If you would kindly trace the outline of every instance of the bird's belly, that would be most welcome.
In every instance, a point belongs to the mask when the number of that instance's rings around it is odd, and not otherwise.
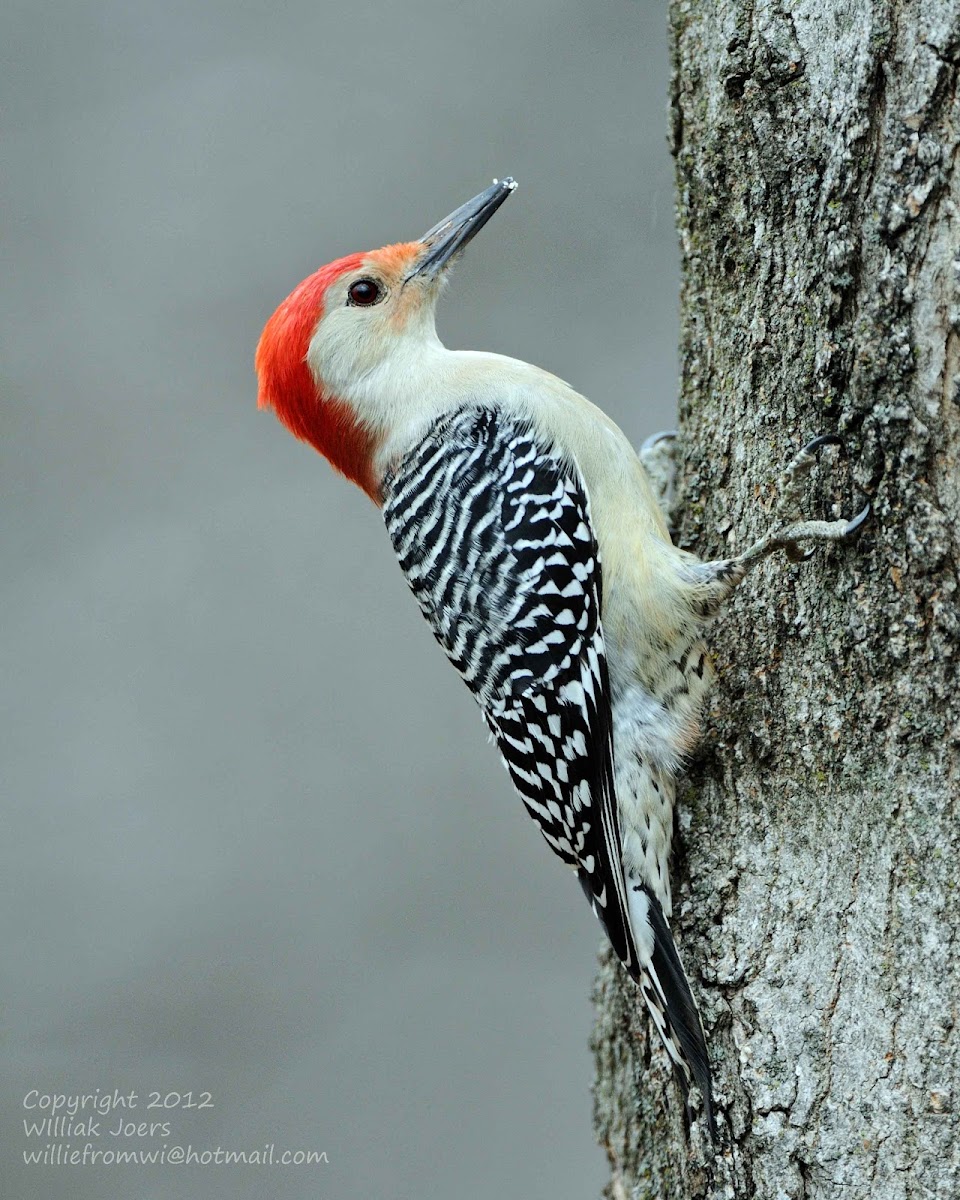
[[[678,638],[664,648],[610,646],[608,656],[611,683],[615,784],[621,835],[623,871],[629,889],[634,881],[646,885],[657,896],[668,919],[672,910],[668,866],[672,840],[675,780],[682,758],[696,744],[702,700],[711,676],[704,644],[698,633]]]

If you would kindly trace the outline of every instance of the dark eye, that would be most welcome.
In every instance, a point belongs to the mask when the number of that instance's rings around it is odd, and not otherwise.
[[[348,290],[348,298],[350,304],[361,306],[369,306],[377,303],[383,296],[382,288],[375,280],[368,278],[362,278],[351,284]]]

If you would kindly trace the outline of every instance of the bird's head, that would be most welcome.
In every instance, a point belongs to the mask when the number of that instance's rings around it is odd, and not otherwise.
[[[256,352],[260,408],[270,407],[293,434],[317,448],[340,471],[373,495],[377,486],[370,467],[381,434],[371,403],[366,421],[358,416],[357,398],[384,388],[384,371],[400,371],[429,345],[438,345],[434,321],[435,305],[450,264],[517,186],[509,177],[494,184],[449,215],[419,239],[337,259],[308,277],[284,300],[266,324]]]

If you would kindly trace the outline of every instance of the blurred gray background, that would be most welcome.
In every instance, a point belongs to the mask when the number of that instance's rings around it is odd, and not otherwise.
[[[370,503],[256,407],[252,355],[265,318],[299,279],[333,256],[415,236],[499,175],[514,173],[521,188],[470,249],[440,310],[440,334],[449,344],[513,354],[554,370],[607,409],[636,441],[671,422],[675,390],[676,259],[666,127],[666,17],[659,0],[535,0],[249,3],[118,0],[6,1],[1,22],[6,231],[2,266],[3,530],[3,1090],[0,1195],[11,1200],[172,1200],[183,1197],[583,1198],[598,1194],[606,1169],[591,1132],[590,992],[599,932],[574,880],[550,854],[512,792],[472,701],[422,623]],[[152,1144],[325,1150],[323,1167],[24,1167],[23,1097],[32,1087],[44,1092],[138,1091],[137,1119],[168,1119],[172,1131]],[[212,1110],[147,1113],[150,1089],[214,1094]],[[98,1148],[146,1148],[151,1139],[109,1139],[106,1118]]]

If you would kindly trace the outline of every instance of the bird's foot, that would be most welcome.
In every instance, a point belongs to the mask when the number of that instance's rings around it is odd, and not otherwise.
[[[651,483],[655,496],[662,511],[669,522],[676,500],[676,485],[677,467],[676,456],[678,435],[676,431],[661,431],[646,439],[638,451],[638,455]]]
[[[819,454],[826,446],[837,445],[841,454],[845,453],[842,439],[836,434],[826,434],[815,438],[802,448],[787,466],[779,481],[780,492],[776,508],[776,519],[770,530],[734,561],[744,567],[744,573],[763,558],[779,549],[783,549],[790,560],[795,562],[804,561],[814,554],[814,549],[802,550],[801,542],[845,542],[852,539],[871,515],[871,507],[868,503],[854,518],[829,521],[803,519],[801,515],[801,487],[803,481],[818,460]]]
[[[801,543],[836,542],[843,543],[852,539],[871,515],[871,507],[868,503],[854,518],[830,521],[803,519],[800,494],[802,481],[816,463],[819,452],[828,445],[838,445],[843,452],[843,443],[836,434],[827,434],[811,440],[790,462],[780,478],[780,489],[773,526],[743,553],[735,557],[700,564],[695,573],[702,588],[697,603],[699,613],[704,620],[712,618],[750,570],[771,553],[783,549],[790,560],[796,562],[804,561],[814,553],[813,548],[802,550]]]

